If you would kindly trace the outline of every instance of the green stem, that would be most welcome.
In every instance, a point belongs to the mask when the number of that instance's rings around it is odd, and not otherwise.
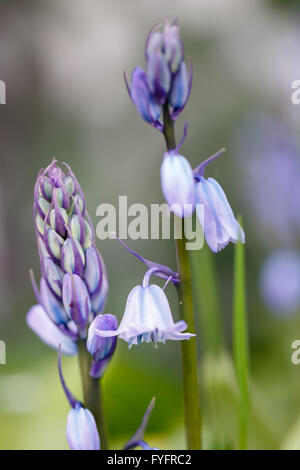
[[[86,348],[86,343],[80,339],[78,343],[79,362],[81,377],[84,401],[84,405],[91,411],[95,419],[100,436],[101,450],[107,450],[108,446],[106,429],[104,417],[103,406],[99,379],[92,378],[89,373],[90,371],[92,358]]]
[[[185,425],[187,446],[189,450],[197,450],[201,449],[201,417],[199,397],[199,389],[197,363],[197,356],[196,341],[194,337],[187,341],[181,341],[183,398],[184,402]],[[180,318],[186,322],[191,333],[195,333],[194,310],[193,306],[192,287],[191,270],[189,254],[185,247],[186,240],[184,236],[183,223],[183,219],[176,218],[176,222],[182,224],[182,238],[176,240],[176,249],[178,269],[180,276],[180,282],[178,286],[178,297]],[[166,103],[163,108],[164,124],[164,135],[168,151],[174,149],[176,145],[174,126],[169,114],[168,104]]]

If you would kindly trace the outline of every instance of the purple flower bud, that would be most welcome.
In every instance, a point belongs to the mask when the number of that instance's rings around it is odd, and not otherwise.
[[[104,272],[100,289],[90,296],[91,300],[91,305],[92,311],[94,315],[101,314],[106,306],[108,293],[108,283],[107,279],[106,270]]]
[[[118,322],[116,317],[110,314],[106,314],[104,315],[98,315],[91,324],[88,331],[87,348],[90,353],[93,357],[93,361],[90,373],[91,376],[95,378],[101,378],[109,363],[115,350],[117,341],[117,337],[103,338],[93,332],[95,329],[104,330],[117,330],[118,326]]]
[[[65,309],[70,318],[72,319],[78,328],[80,334],[83,335],[85,334],[86,326],[91,309],[90,298],[85,284],[80,277],[76,274],[71,274],[67,273],[64,277],[63,282],[63,291],[62,298]]]
[[[181,39],[178,25],[175,20],[173,24],[170,24],[168,20],[166,20],[163,25],[162,31],[159,31],[162,25],[161,24],[153,28],[148,37],[146,43],[146,58],[148,61],[153,54],[162,53],[172,73],[175,73],[178,69],[182,60],[183,60],[184,53]]]
[[[45,245],[51,258],[55,261],[56,260],[60,260],[61,256],[61,250],[64,243],[64,239],[54,230],[50,228],[46,228],[46,232],[44,234],[44,239]]]
[[[45,310],[51,319],[55,324],[65,324],[69,322],[69,318],[63,304],[59,301],[57,299],[49,288],[44,278],[41,278],[40,285],[40,300]]]
[[[46,199],[41,196],[37,199],[36,203],[36,207],[38,212],[42,218],[43,219],[44,219],[48,212],[51,206],[51,205]]]
[[[169,98],[169,102],[175,112],[180,109],[183,109],[188,99],[190,91],[190,81],[188,75],[187,67],[185,62],[182,62],[177,72],[172,81],[172,86]]]
[[[182,42],[180,35],[179,28],[177,24],[170,25],[167,21],[166,24],[164,34],[164,53],[167,61],[173,73],[177,71],[180,65],[183,60],[184,54]]]
[[[53,323],[44,309],[41,305],[36,305],[31,307],[27,314],[26,319],[28,325],[37,335],[41,340],[53,349],[58,350],[59,344],[61,344],[63,354],[70,355],[75,355],[77,352],[77,346],[75,342],[69,337],[65,334]]]
[[[95,246],[91,246],[86,250],[85,257],[86,260],[84,278],[86,283],[90,294],[92,294],[99,290],[101,286],[103,275],[103,269],[100,256]]]
[[[157,53],[151,55],[148,60],[147,67],[147,74],[149,86],[151,92],[155,99],[157,103],[161,105],[165,103],[168,93],[170,89],[171,81],[171,74],[168,67],[167,63],[164,57],[161,53]]]
[[[64,274],[61,268],[56,265],[50,258],[46,258],[43,263],[44,269],[44,276],[49,286],[54,294],[59,298],[61,298],[62,292],[62,282]]]
[[[48,177],[42,176],[39,181],[39,190],[42,197],[50,202],[51,202],[52,197],[53,185],[51,181]]]
[[[79,242],[75,239],[71,238],[67,238],[64,243],[62,248],[61,261],[61,266],[66,272],[78,274],[80,276],[82,276],[84,271],[85,257],[83,250]]]
[[[144,278],[143,286],[136,286],[130,293],[128,297],[124,314],[118,329],[109,331],[95,329],[94,331],[102,337],[109,337],[117,335],[128,343],[129,347],[140,344],[145,341],[147,343],[151,341],[155,344],[157,342],[164,342],[169,339],[172,340],[183,340],[196,335],[188,333],[182,333],[187,327],[186,323],[182,321],[174,323],[167,298],[163,290],[157,285],[148,285],[149,276],[147,272]]]
[[[137,66],[132,73],[132,78],[131,89],[127,83],[128,92],[131,98],[139,113],[144,120],[154,126],[158,128],[162,128],[162,124],[158,122],[161,114],[161,108],[155,101],[150,92],[148,82],[147,76],[144,70]]]
[[[54,209],[51,210],[49,214],[49,221],[51,226],[61,237],[65,237],[67,231],[68,217],[66,210],[56,204],[55,203]]]
[[[192,169],[189,163],[185,157],[173,151],[169,151],[171,152],[165,153],[161,167],[161,181],[162,191],[171,211],[173,211],[178,217],[186,217],[191,215],[194,210],[194,179]]]
[[[204,206],[204,214],[197,206],[197,215],[204,231],[206,241],[212,251],[217,252],[221,250],[228,245],[229,242],[237,243],[238,241],[245,242],[245,235],[243,230],[235,218],[225,194],[223,190],[216,180],[212,178],[205,179],[203,176],[198,176],[199,181],[195,183],[195,187],[196,203]]]
[[[100,450],[100,440],[97,428],[94,417],[90,411],[86,408],[85,408],[78,402],[69,412],[67,419],[66,436],[71,450]]]

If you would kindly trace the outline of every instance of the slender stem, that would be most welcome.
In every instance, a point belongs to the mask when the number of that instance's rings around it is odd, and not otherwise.
[[[182,380],[184,405],[185,423],[187,446],[189,450],[196,450],[201,449],[201,419],[197,362],[197,356],[196,341],[194,337],[187,341],[181,341],[182,369]],[[180,317],[186,322],[191,333],[195,333],[194,310],[193,306],[192,287],[191,270],[189,254],[185,247],[186,240],[184,236],[184,230],[182,230],[182,238],[176,240],[176,250],[178,267],[178,271],[180,275],[180,281],[177,286]],[[174,149],[176,145],[174,129],[174,124],[169,115],[168,104],[165,104],[163,109],[164,123],[164,135],[168,151]],[[176,222],[182,224],[183,229],[183,219],[177,218]]]
[[[78,343],[79,362],[84,400],[84,405],[93,413],[100,436],[101,450],[107,450],[108,446],[106,428],[104,416],[102,399],[99,379],[92,378],[89,373],[91,366],[91,356],[87,350],[85,342],[81,340]]]
[[[182,370],[183,392],[185,415],[186,438],[188,449],[193,450],[201,449],[201,418],[199,396],[199,389],[197,365],[197,358],[196,341],[194,337],[189,340],[181,342],[182,360]],[[185,236],[180,239],[176,240],[176,245],[178,268],[180,275],[180,282],[178,286],[178,290],[179,310],[181,319],[185,321],[188,325],[188,331],[195,334],[195,327],[192,291],[191,272],[189,255],[185,248]]]

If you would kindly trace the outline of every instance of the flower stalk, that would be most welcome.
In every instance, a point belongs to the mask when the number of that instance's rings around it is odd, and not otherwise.
[[[102,450],[108,450],[108,444],[106,426],[103,407],[103,402],[101,394],[101,388],[99,379],[94,378],[90,376],[90,372],[92,361],[92,357],[86,348],[86,342],[82,340],[78,340],[78,351],[79,363],[83,393],[84,403],[85,407],[91,411],[94,417],[100,437],[101,447]]]
[[[181,341],[182,371],[182,380],[184,407],[186,439],[188,450],[197,450],[201,449],[201,413],[199,395],[199,386],[197,364],[197,354],[196,341],[191,338],[190,341]],[[177,286],[180,318],[188,324],[190,333],[195,333],[194,309],[193,303],[192,290],[191,268],[189,254],[185,247],[186,240],[184,236],[184,230],[182,230],[182,238],[176,240],[176,249],[178,270],[180,277],[180,281]],[[164,133],[167,149],[170,150],[175,149],[176,145],[174,127],[174,123],[170,116],[169,112],[168,103],[163,106],[164,129]],[[184,219],[175,216],[178,224],[184,223]]]

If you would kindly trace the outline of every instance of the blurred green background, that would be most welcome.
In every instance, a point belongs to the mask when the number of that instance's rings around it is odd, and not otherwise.
[[[227,153],[209,168],[207,175],[215,177],[223,187],[235,212],[242,214],[246,237],[246,255],[252,409],[249,442],[249,448],[300,448],[300,368],[291,363],[291,342],[300,337],[300,306],[288,315],[275,314],[263,301],[259,287],[260,272],[266,257],[275,250],[292,249],[299,251],[300,201],[293,198],[296,208],[291,214],[289,174],[299,184],[300,173],[288,170],[286,186],[280,186],[281,170],[272,166],[272,148],[284,167],[289,145],[276,144],[279,125],[282,141],[294,144],[292,159],[300,160],[300,107],[291,103],[291,82],[300,78],[300,13],[298,1],[225,0],[145,0],[37,1],[2,0],[0,8],[0,78],[7,84],[7,104],[0,106],[0,337],[7,345],[7,365],[0,365],[0,449],[66,449],[65,426],[68,406],[57,377],[55,352],[46,347],[26,326],[25,314],[35,301],[27,272],[32,267],[38,278],[39,266],[32,220],[33,188],[38,171],[55,157],[70,164],[84,190],[90,214],[96,226],[96,207],[103,202],[117,204],[119,195],[128,195],[128,203],[140,202],[148,205],[162,202],[159,173],[164,144],[160,135],[140,119],[126,92],[122,76],[123,70],[130,72],[136,64],[144,66],[144,41],[151,26],[165,18],[178,17],[186,54],[193,61],[194,81],[189,104],[177,124],[177,134],[181,135],[184,119],[189,121],[188,137],[181,151],[194,166],[224,145]],[[103,380],[106,411],[112,446],[119,447],[134,433],[152,396],[157,398],[146,437],[150,444],[163,449],[183,448],[184,441],[180,380],[180,349],[178,343],[170,342],[155,349],[150,345],[135,346],[129,351],[125,342],[119,341],[116,354]],[[233,246],[228,246],[221,254],[214,255],[203,249],[193,260],[204,276],[208,265],[217,283],[196,284],[199,363],[201,374],[201,399],[204,412],[204,440],[206,448],[236,448],[237,396],[231,353]],[[113,240],[97,241],[108,270],[110,293],[106,311],[122,317],[128,292],[141,281],[145,268]],[[175,268],[174,243],[164,240],[136,240],[128,243],[144,256]],[[204,319],[204,308],[210,308],[221,316],[224,347],[218,356],[211,354]],[[76,358],[63,358],[67,383],[80,396],[80,388]],[[176,315],[175,292],[170,285],[166,291]]]

